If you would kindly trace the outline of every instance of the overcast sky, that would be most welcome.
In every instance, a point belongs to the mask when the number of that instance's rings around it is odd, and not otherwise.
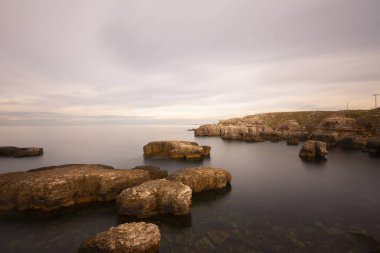
[[[374,106],[373,93],[380,93],[380,0],[194,0],[190,1],[170,0],[135,1],[53,0],[0,0],[0,124],[42,124],[83,122],[134,123],[149,122],[158,123],[198,123],[213,122],[218,119],[270,111],[325,110],[345,109],[347,100],[350,108],[369,109]]]

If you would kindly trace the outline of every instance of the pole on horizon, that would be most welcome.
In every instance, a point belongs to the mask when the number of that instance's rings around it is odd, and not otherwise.
[[[373,94],[372,96],[376,97],[375,98],[375,109],[377,109],[377,96],[380,95],[380,94]]]

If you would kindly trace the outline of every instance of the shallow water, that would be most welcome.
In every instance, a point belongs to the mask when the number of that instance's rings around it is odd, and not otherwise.
[[[101,163],[120,168],[129,168],[143,164],[154,164],[171,172],[181,168],[203,165],[226,168],[234,175],[231,187],[218,191],[210,191],[194,195],[191,215],[187,217],[164,216],[145,220],[159,225],[162,237],[161,252],[372,252],[380,248],[380,159],[370,157],[365,153],[337,148],[329,150],[328,161],[316,163],[301,161],[298,157],[299,146],[288,146],[284,143],[250,143],[227,141],[212,137],[196,138],[187,129],[195,126],[95,126],[51,127],[0,127],[1,145],[28,146],[43,146],[45,150],[43,157],[23,158],[0,158],[0,172],[7,172],[70,163]],[[48,214],[36,212],[6,212],[0,214],[0,252],[75,252],[81,242],[89,236],[121,223],[134,220],[116,214],[112,203],[75,207]],[[195,141],[201,144],[212,146],[211,159],[189,162],[158,159],[143,159],[142,146],[151,140],[175,140],[173,139]]]

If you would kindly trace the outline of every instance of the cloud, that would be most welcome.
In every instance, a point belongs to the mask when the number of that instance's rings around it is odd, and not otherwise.
[[[197,122],[268,111],[327,109],[341,109],[349,100],[352,107],[366,109],[372,106],[371,94],[378,91],[380,78],[380,35],[377,31],[380,24],[380,2],[375,0],[332,0],[310,1],[296,0],[276,1],[242,0],[202,1],[198,0],[187,2],[170,0],[160,1],[45,1],[0,0],[0,109],[2,124],[13,123],[82,122],[147,122]]]

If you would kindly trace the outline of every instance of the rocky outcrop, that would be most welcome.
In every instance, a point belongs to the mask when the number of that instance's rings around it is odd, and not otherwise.
[[[149,172],[141,170],[114,169],[110,166],[98,165],[75,164],[73,165],[67,165],[48,167],[42,168],[27,172],[17,172],[0,174],[0,210],[18,209],[20,210],[33,209],[49,211],[78,204],[94,202],[95,201],[109,201],[115,199],[118,194],[124,189],[140,184],[151,179]]]
[[[287,140],[287,145],[295,145],[295,146],[299,145],[299,140],[296,138],[291,138]]]
[[[232,178],[231,174],[227,171],[223,169],[219,168],[203,167],[198,167],[194,168],[190,168],[177,171],[172,174],[168,177],[169,180],[176,181],[180,182],[190,187],[193,192],[200,192],[205,190],[216,189],[220,189],[226,187],[231,182]]]
[[[6,157],[17,157],[17,158],[33,156],[39,156],[43,154],[43,148],[31,147],[26,148],[10,147],[6,146],[8,147],[0,147],[0,158],[1,156]]]
[[[380,137],[372,137],[374,138],[370,138],[368,141],[366,149],[369,153],[374,154],[380,154]]]
[[[309,140],[305,142],[299,153],[299,155],[302,159],[311,160],[325,159],[325,155],[328,155],[327,146],[325,142]]]
[[[196,142],[180,141],[154,141],[149,143],[143,147],[145,157],[157,157],[175,159],[201,159],[210,155],[211,147],[207,146],[199,146]]]
[[[79,248],[78,253],[116,253],[153,253],[158,252],[160,245],[160,240],[161,238],[159,228],[154,224],[142,222],[132,222],[123,224],[116,227],[112,227],[108,230],[91,237],[82,243]]]
[[[206,125],[203,125],[196,129],[194,131],[195,136],[221,136],[222,125],[218,124],[210,124]]]
[[[342,145],[347,148],[351,148],[362,149],[367,146],[368,137],[363,128],[358,125],[355,119],[343,117],[331,117],[324,119],[321,123],[317,125],[316,130],[312,132],[309,139],[316,140],[326,142],[329,146]]]
[[[121,192],[116,201],[118,213],[124,215],[135,216],[139,218],[145,218],[163,214],[183,215],[187,215],[190,213],[192,193],[191,188],[179,182],[166,180],[167,179],[158,179],[143,183],[141,185],[129,188]]]
[[[168,172],[165,170],[161,170],[159,167],[151,165],[144,165],[140,166],[137,166],[131,169],[134,170],[140,170],[147,171],[149,174],[151,179],[160,179],[165,178],[168,176]]]

